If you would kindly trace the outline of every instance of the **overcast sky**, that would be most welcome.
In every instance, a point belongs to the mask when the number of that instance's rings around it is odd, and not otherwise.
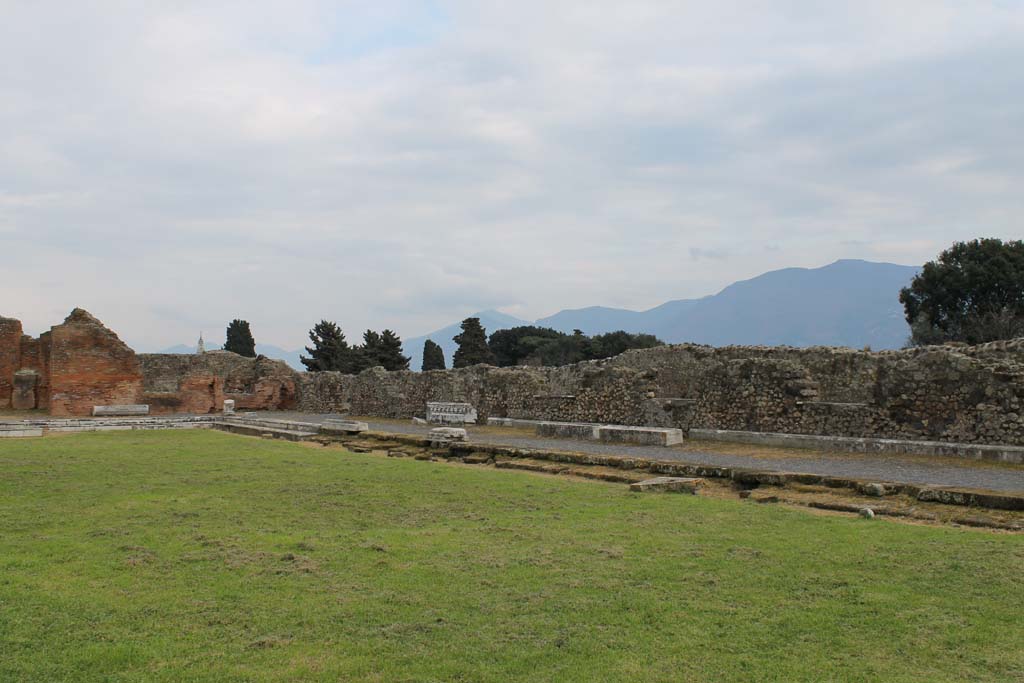
[[[257,340],[295,349],[319,318],[336,319],[352,338],[368,327],[416,336],[488,307],[532,320],[564,308],[597,304],[638,308],[714,292],[731,282],[784,266],[821,266],[842,257],[920,264],[955,240],[984,236],[1021,238],[1024,221],[1024,1],[693,2],[520,0],[516,2],[62,2],[0,0],[0,314],[20,318],[34,335],[61,321],[73,306],[85,306],[140,351],[193,341],[201,330],[216,341],[234,316],[250,320]]]

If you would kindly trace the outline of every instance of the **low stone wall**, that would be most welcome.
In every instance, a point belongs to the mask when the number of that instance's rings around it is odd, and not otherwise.
[[[714,347],[684,344],[628,352],[617,357],[556,368],[497,368],[486,366],[432,372],[386,372],[378,368],[351,377],[337,373],[303,373],[298,376],[298,410],[314,412],[337,412],[394,418],[422,416],[427,401],[467,401],[476,407],[482,422],[491,417],[539,420],[803,434],[995,444],[1024,444],[1024,339],[974,346],[948,346],[873,353],[840,348]]]

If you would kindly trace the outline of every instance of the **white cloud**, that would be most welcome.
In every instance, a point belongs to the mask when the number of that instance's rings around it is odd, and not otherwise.
[[[16,4],[0,26],[0,246],[5,284],[0,287],[0,314],[19,316],[35,332],[58,321],[72,306],[84,304],[139,347],[163,347],[220,329],[233,317],[249,318],[259,339],[293,348],[322,316],[337,319],[350,333],[389,326],[411,337],[481,308],[501,307],[524,318],[589,304],[647,307],[671,298],[701,295],[772,268],[857,256],[920,264],[954,239],[1020,235],[1022,162],[1024,8],[1012,2],[872,1],[844,3],[563,2],[559,3],[399,2],[219,2],[124,6],[101,2]]]

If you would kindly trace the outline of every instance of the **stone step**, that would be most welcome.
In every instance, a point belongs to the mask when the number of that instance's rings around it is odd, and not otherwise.
[[[302,431],[277,427],[273,427],[256,424],[248,424],[231,421],[219,421],[212,424],[218,430],[241,435],[252,436],[263,436],[268,435],[273,438],[291,441],[301,441],[306,440],[316,435],[317,431]]]

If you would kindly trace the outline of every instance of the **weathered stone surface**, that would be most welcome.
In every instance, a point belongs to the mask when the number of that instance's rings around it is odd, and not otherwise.
[[[13,389],[11,400],[11,407],[16,410],[30,410],[37,408],[37,387],[39,378],[39,374],[34,370],[20,370],[14,374]]]
[[[93,407],[92,412],[92,416],[105,416],[109,417],[122,416],[144,416],[149,415],[150,410],[150,406],[145,404],[124,404],[122,405],[98,405]]]
[[[609,442],[641,444],[645,445],[668,446],[679,444],[683,442],[683,434],[681,429],[641,427],[614,425],[603,425],[597,428],[599,440]]]
[[[24,428],[4,429],[0,429],[0,438],[43,437],[43,428],[39,427],[22,427]]]
[[[355,434],[367,431],[370,428],[366,422],[352,420],[334,419],[326,419],[320,428],[320,431],[326,433],[340,433]]]
[[[144,399],[151,404],[155,414],[181,413],[206,414],[218,412],[226,400],[234,400],[236,410],[284,410],[293,408],[296,400],[296,373],[283,362],[262,357],[248,358],[222,349],[201,354],[139,354],[144,381]]]
[[[223,403],[223,415],[231,415],[235,413],[235,401],[232,399],[226,399]]]
[[[475,424],[477,420],[477,412],[471,404],[462,402],[428,402],[426,406],[426,422],[433,424]]]
[[[599,432],[600,426],[596,424],[592,424],[561,422],[538,422],[535,428],[536,434],[540,436],[562,438],[572,438],[594,440],[600,439]]]
[[[630,484],[630,491],[649,492],[683,492],[693,494],[704,484],[704,480],[697,478],[658,477]]]
[[[442,427],[430,429],[429,438],[433,441],[465,441],[467,438],[467,432],[464,428]]]

